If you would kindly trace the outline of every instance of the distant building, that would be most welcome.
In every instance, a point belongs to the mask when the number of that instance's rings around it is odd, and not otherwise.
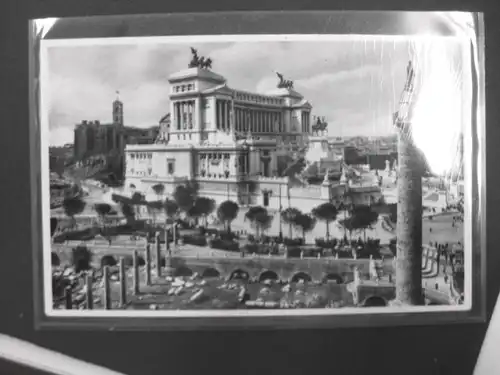
[[[90,157],[95,156],[104,155],[110,163],[111,168],[116,172],[123,170],[124,160],[124,152],[126,144],[152,144],[158,135],[158,126],[154,126],[147,128],[141,128],[126,126],[124,124],[124,107],[122,102],[117,98],[112,104],[112,123],[102,123],[97,120],[92,121],[84,120],[80,123],[76,125],[74,132],[74,149],[73,154],[76,161],[84,160]]]

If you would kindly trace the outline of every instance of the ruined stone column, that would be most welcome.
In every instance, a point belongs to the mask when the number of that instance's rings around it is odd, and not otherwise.
[[[151,284],[151,251],[150,244],[148,243],[146,243],[145,248],[145,256],[146,276],[146,285],[150,286]]]
[[[93,288],[92,290],[93,284],[93,278],[91,274],[87,274],[85,279],[86,281],[86,304],[87,309],[92,310],[93,308]]]
[[[120,288],[120,304],[122,307],[126,305],[127,301],[127,289],[126,285],[127,285],[126,279],[127,277],[124,258],[120,258],[119,265]]]
[[[161,267],[161,246],[160,237],[159,233],[156,233],[155,237],[156,257],[156,269],[157,277],[161,277],[162,272]],[[168,244],[168,238],[166,237],[165,239]]]
[[[110,287],[109,266],[105,266],[103,270],[103,279],[104,285],[103,289],[104,305],[105,310],[110,310],[111,308],[111,300]]]
[[[69,286],[67,286],[64,291],[65,301],[65,307],[67,310],[71,310],[72,308],[73,303],[72,294],[72,288]]]
[[[139,294],[140,290],[139,269],[139,258],[137,250],[134,250],[133,257],[133,287],[134,293],[135,295]]]

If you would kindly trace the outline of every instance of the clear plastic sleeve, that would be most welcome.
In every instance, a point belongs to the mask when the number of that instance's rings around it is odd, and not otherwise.
[[[280,328],[429,324],[485,319],[485,145],[484,44],[482,14],[457,12],[252,12],[234,13],[149,15],[31,20],[31,143],[36,292],[34,297],[38,327],[97,327],[105,329],[146,329],[153,326],[168,329],[267,327]]]

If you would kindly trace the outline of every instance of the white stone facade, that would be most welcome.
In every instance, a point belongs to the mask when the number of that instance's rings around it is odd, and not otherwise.
[[[252,181],[257,195],[261,178],[272,178],[278,175],[278,155],[286,154],[304,145],[311,127],[310,120],[312,106],[297,92],[290,88],[279,88],[266,95],[240,91],[228,87],[225,78],[207,69],[195,67],[174,74],[169,78],[170,88],[169,122],[168,133],[162,140],[150,145],[127,145],[125,152],[126,158],[125,183],[126,187],[132,185],[138,190],[146,192],[156,183],[164,183],[169,191],[177,183],[186,179],[194,179],[224,185],[233,184],[242,190],[245,181]]]

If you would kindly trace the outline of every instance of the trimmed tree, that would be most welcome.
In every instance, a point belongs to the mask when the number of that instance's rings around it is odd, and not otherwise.
[[[107,216],[108,215],[109,215],[112,209],[110,205],[106,203],[98,203],[94,205],[94,208],[99,217],[100,218],[103,225],[104,227],[105,225],[105,220]]]
[[[330,237],[330,232],[329,227],[330,223],[336,220],[338,212],[336,206],[329,202],[327,202],[315,207],[312,211],[312,216],[321,221],[325,222],[326,226],[326,240],[328,241]]]
[[[293,238],[293,226],[296,226],[297,222],[296,221],[299,216],[303,214],[302,213],[301,211],[295,208],[291,207],[290,207],[288,208],[287,208],[281,212],[281,217],[282,221],[289,225],[289,238]]]
[[[272,226],[273,218],[274,217],[267,212],[261,212],[256,215],[255,214],[254,220],[253,222],[256,228],[258,236],[259,235],[264,235],[267,230]]]
[[[247,211],[245,215],[245,220],[249,221],[256,232],[256,237],[260,237],[260,232],[263,227],[262,223],[265,224],[269,216],[272,220],[266,208],[259,206],[254,206]]]
[[[370,206],[364,205],[357,205],[350,210],[349,225],[353,230],[362,230],[364,235],[364,242],[366,242],[366,229],[372,228],[373,225],[377,223],[378,219],[378,212],[374,211]]]
[[[161,200],[163,195],[165,191],[165,185],[159,183],[152,186],[153,191],[154,191],[158,198],[158,200]]]
[[[197,197],[191,210],[196,218],[196,219],[203,218],[204,224],[202,225],[206,226],[207,224],[206,220],[209,215],[214,211],[216,207],[215,200],[205,197]]]
[[[230,200],[226,200],[219,205],[216,212],[218,219],[223,222],[228,233],[231,233],[231,224],[236,218],[239,212],[239,205],[235,202]]]
[[[173,194],[173,197],[179,208],[184,214],[189,215],[189,212],[194,205],[195,201],[198,196],[199,186],[196,182],[192,181],[188,181],[183,184],[176,187]]]
[[[76,226],[76,221],[75,216],[82,213],[86,206],[86,202],[81,199],[82,198],[76,197],[69,197],[64,199],[62,203],[63,209],[66,215],[67,216],[71,219],[72,227],[73,228],[77,227]]]
[[[125,218],[127,222],[127,224],[131,224],[135,222],[135,213],[136,215],[134,208],[131,204],[123,202],[120,205],[121,211]]]
[[[295,226],[301,229],[304,242],[305,244],[306,240],[306,233],[307,233],[313,230],[316,224],[316,218],[311,215],[305,214],[301,214],[296,217],[295,222]]]

